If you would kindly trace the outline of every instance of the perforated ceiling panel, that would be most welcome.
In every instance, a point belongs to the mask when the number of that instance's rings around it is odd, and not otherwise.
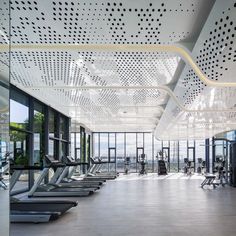
[[[0,6],[0,45],[9,45],[9,5],[8,1],[1,1]],[[0,51],[0,77],[5,80],[8,80],[9,78],[9,47],[8,50],[4,51]]]
[[[170,101],[162,118],[156,130],[156,135],[163,139],[175,138],[187,138],[210,137],[220,132],[228,130],[236,129],[236,89],[231,87],[221,88],[216,88],[205,85],[198,77],[189,66],[186,66],[175,89],[175,93],[183,104],[191,110],[200,110],[199,112],[185,113],[175,106],[177,105]],[[217,1],[196,43],[192,53],[198,65],[210,80],[221,82],[236,82],[235,76],[236,72],[236,41],[235,37],[236,33],[236,1]],[[163,124],[168,124],[168,129],[163,129]],[[166,130],[172,130],[171,136]],[[216,110],[213,112],[208,112],[211,110]]]
[[[38,44],[49,43],[70,44],[74,43],[89,44],[113,43],[136,44],[163,43],[176,42],[182,40],[188,40],[196,36],[196,32],[191,29],[196,23],[196,19],[201,10],[202,16],[211,6],[213,2],[203,5],[203,1],[190,0],[186,1],[141,1],[85,1],[60,1],[42,0],[40,1],[12,1],[11,10],[13,19],[12,32],[14,37],[12,43],[34,43]],[[31,34],[29,36],[29,30],[31,30]]]
[[[164,109],[169,97],[165,91],[156,88],[150,89],[124,89],[129,86],[155,86],[175,83],[176,79],[177,69],[180,63],[180,56],[169,52],[135,51],[101,51],[68,49],[66,45],[101,45],[105,44],[114,45],[122,44],[127,45],[165,45],[178,43],[194,45],[213,5],[214,1],[195,0],[169,1],[144,1],[140,0],[120,1],[54,1],[48,0],[32,1],[11,1],[12,27],[12,45],[48,45],[48,48],[41,49],[36,47],[22,50],[13,50],[11,63],[12,83],[62,112],[72,117],[73,120],[86,125],[93,131],[153,131],[161,118]],[[78,89],[78,86],[121,86],[121,89]],[[186,74],[183,86],[189,87],[191,78],[195,75],[191,71]],[[184,105],[188,105],[190,92],[187,90],[185,97],[180,96]],[[64,45],[60,48],[50,49],[50,45]],[[199,67],[202,62],[199,54]],[[195,98],[197,91],[190,96]],[[199,90],[203,89],[200,81]],[[68,90],[68,85],[75,88]]]

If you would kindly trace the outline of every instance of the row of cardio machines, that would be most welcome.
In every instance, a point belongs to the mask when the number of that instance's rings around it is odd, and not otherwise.
[[[139,175],[143,175],[147,174],[146,165],[147,167],[147,161],[146,154],[141,154],[141,156],[140,154],[136,160],[136,163],[139,164]],[[126,176],[129,172],[131,163],[130,157],[125,157],[124,160],[124,173]]]
[[[112,172],[106,172],[100,173],[101,166],[107,163],[100,160],[97,161],[91,157],[91,165],[87,172],[87,174],[77,179],[72,177],[75,172],[77,167],[83,163],[74,161],[71,157],[64,158],[62,162],[54,159],[52,156],[47,155],[45,158],[45,166],[42,168],[38,166],[11,166],[11,170],[13,170],[10,183],[10,192],[11,196],[10,205],[10,218],[11,222],[32,222],[37,223],[42,222],[46,222],[57,219],[64,213],[71,208],[77,206],[78,202],[66,199],[60,200],[53,199],[47,200],[41,199],[44,197],[50,198],[51,197],[73,197],[85,197],[90,195],[99,190],[106,180],[116,179],[118,173]],[[41,171],[30,190],[26,199],[21,199],[14,197],[12,191],[17,182],[24,171]],[[53,168],[54,173],[49,182],[45,183],[45,181],[49,175],[49,170]],[[40,197],[40,200],[36,200],[35,197]]]
[[[141,154],[136,160],[140,167],[139,168],[139,175],[144,175],[148,173],[146,167],[148,163],[147,160],[146,154]],[[161,157],[160,159],[158,155],[157,157],[158,169],[158,175],[167,175],[167,172],[166,163]],[[130,157],[125,157],[124,160],[124,174],[128,174],[130,167],[130,162],[131,164]]]

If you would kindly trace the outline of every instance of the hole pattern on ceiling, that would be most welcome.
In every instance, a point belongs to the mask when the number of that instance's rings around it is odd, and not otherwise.
[[[198,18],[199,14],[210,6],[203,0],[174,1],[170,0],[161,1],[138,1],[134,2],[124,0],[116,1],[91,1],[85,0],[77,1],[43,0],[37,1],[11,0],[12,24],[12,44],[19,44],[129,44],[165,44],[191,40],[198,35],[203,20]],[[49,51],[27,52],[12,52],[12,83],[28,86],[36,85],[54,86],[73,85],[77,86],[84,85],[120,85],[124,86],[137,85],[156,85],[169,83],[173,77],[180,59],[167,53],[125,53],[115,52],[111,53],[69,52],[65,50],[56,52]],[[165,104],[168,97],[164,91],[152,90],[128,91],[129,97],[119,91],[109,90],[100,90],[93,93],[86,91],[70,91],[59,89],[50,92],[50,98],[48,102],[52,104],[78,104],[85,111],[91,111],[102,112],[106,115],[113,115],[122,109],[120,104]],[[43,89],[35,90],[39,97],[44,98],[46,93]],[[103,104],[106,108],[96,108],[97,103]]]
[[[214,22],[214,25],[210,31],[208,37],[204,40],[203,44],[196,57],[196,62],[203,72],[203,73],[207,75],[209,79],[217,81],[228,77],[229,68],[234,68],[236,65],[236,48],[235,44],[236,28],[236,21],[230,15],[236,11],[236,6],[235,4],[230,8],[225,11],[223,11],[220,18]],[[192,69],[189,69],[182,83],[186,89],[183,97],[185,105],[191,104],[198,96],[202,92],[206,86],[197,76]]]
[[[193,0],[173,2],[174,1],[152,1],[154,2],[138,1],[135,5],[128,1],[90,1],[54,1],[50,0],[32,1],[16,1],[11,1],[11,12],[13,17],[12,32],[12,43],[37,44],[70,44],[75,43],[86,44],[103,43],[126,44],[153,44],[175,42],[191,37],[190,32],[191,28],[175,27],[174,28],[170,20],[170,26],[167,28],[165,23],[167,19],[175,19],[175,22],[191,19],[197,17],[200,3]]]
[[[62,85],[97,85],[101,86],[114,85],[128,86],[133,85],[155,85],[169,82],[173,75],[178,64],[179,58],[165,53],[139,52],[116,52],[112,53],[108,52],[81,52],[72,54],[64,51],[58,52],[43,51],[37,52],[12,52],[12,81],[17,84],[28,86],[39,85],[53,86]],[[81,91],[69,91],[60,89],[55,96],[65,97],[64,102],[62,99],[62,104],[66,103],[66,97],[69,103],[77,104],[80,106],[93,106],[98,103],[110,109],[115,115],[119,109],[120,103],[126,103],[127,96],[121,96],[118,91],[110,90],[101,90],[94,92],[93,96],[88,92],[81,95]],[[157,100],[162,105],[166,99],[166,93],[154,90],[135,90],[129,93],[129,103],[134,104],[157,104]],[[166,78],[168,75],[169,79]]]
[[[0,30],[1,28],[0,37],[0,44],[8,44],[9,42],[9,20],[10,22],[9,15],[9,3],[6,1],[2,1],[0,4]],[[9,71],[9,66],[8,68],[9,62],[9,53],[7,52],[0,52],[0,71],[1,75],[4,75],[8,77]]]
[[[0,27],[1,31],[0,38],[0,44],[4,44],[8,43],[9,33],[9,20],[10,22],[9,15],[9,5],[8,1],[4,1],[2,0],[0,7]]]
[[[45,85],[49,86],[62,85],[98,85],[102,86],[111,85],[120,85],[124,86],[137,85],[156,85],[169,83],[173,77],[180,58],[166,53],[138,52],[117,52],[113,53],[107,52],[83,52],[71,54],[71,53],[63,51],[59,52],[42,51],[38,52],[12,52],[12,65],[13,63],[12,71],[18,73],[18,76],[12,78],[18,83],[23,82],[23,85]],[[30,71],[38,71],[38,73],[34,73],[27,78],[24,74]],[[18,81],[21,74],[22,78]]]

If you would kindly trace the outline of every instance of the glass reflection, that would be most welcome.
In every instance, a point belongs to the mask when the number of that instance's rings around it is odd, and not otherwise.
[[[0,21],[0,45],[5,46],[5,50],[1,50],[0,55],[0,235],[9,235],[9,192],[8,188],[9,184],[9,126],[9,1],[0,1],[0,12],[1,16]]]

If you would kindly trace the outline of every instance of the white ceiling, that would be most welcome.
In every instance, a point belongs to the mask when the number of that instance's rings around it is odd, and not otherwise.
[[[192,58],[207,78],[220,82],[236,82],[235,76],[235,58],[236,9],[234,1],[216,1],[192,0],[175,1],[171,0],[159,1],[128,0],[116,1],[61,1],[42,0],[38,1],[12,1],[11,9],[12,25],[11,29],[13,50],[11,61],[11,83],[17,86],[72,118],[72,122],[81,123],[93,131],[154,131],[157,138],[164,139],[203,138],[225,130],[236,128],[235,112],[228,112],[235,104],[235,88],[216,88],[205,85],[194,72],[194,68],[187,63],[184,67],[180,55],[169,51],[145,51],[145,45],[180,45],[189,50]],[[91,45],[120,45],[127,46],[126,50],[92,50]],[[173,92],[172,96],[164,90],[157,86],[168,86]],[[129,50],[130,45],[142,46],[142,50]],[[71,45],[82,45],[87,47],[71,47]],[[182,107],[195,112],[185,112]],[[218,112],[209,112],[210,108]],[[107,86],[111,89],[101,89]],[[195,110],[204,110],[199,113]]]
[[[236,91],[235,87],[220,87],[208,86],[199,79],[190,67],[187,64],[180,76],[177,84],[174,90],[175,94],[183,105],[190,110],[200,110],[197,112],[185,112],[179,109],[173,101],[169,101],[164,114],[155,131],[157,137],[159,133],[162,139],[178,139],[210,137],[221,132],[236,129]],[[199,67],[210,80],[222,83],[225,82],[232,82],[236,83],[236,46],[235,42],[236,28],[236,5],[235,1],[217,1],[216,2],[209,16],[191,53]]]

